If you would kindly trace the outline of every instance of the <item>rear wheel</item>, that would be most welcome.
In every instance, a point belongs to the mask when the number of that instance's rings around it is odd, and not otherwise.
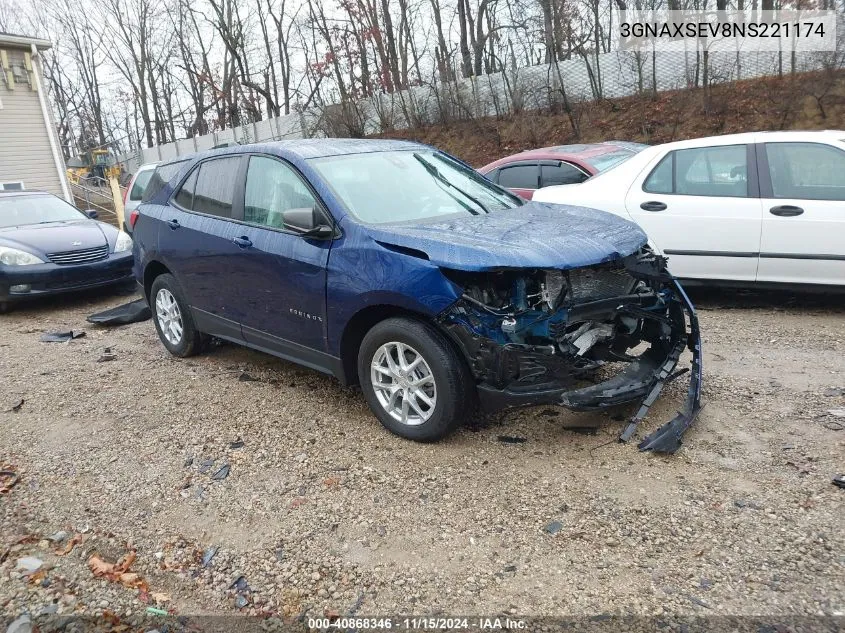
[[[8,302],[0,302],[0,314],[8,313],[11,309],[11,304]]]
[[[180,357],[186,357],[196,354],[201,350],[205,338],[196,328],[187,303],[181,290],[173,276],[169,274],[162,274],[155,279],[152,285],[150,296],[151,308],[156,329],[161,341],[171,354]]]
[[[464,362],[441,334],[432,327],[420,321],[408,318],[392,318],[377,324],[365,336],[359,351],[358,372],[364,394],[370,407],[383,425],[395,434],[417,441],[436,441],[453,430],[471,413],[474,400],[474,387]]]

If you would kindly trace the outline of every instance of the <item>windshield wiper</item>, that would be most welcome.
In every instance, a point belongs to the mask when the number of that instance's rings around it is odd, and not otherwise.
[[[428,172],[437,180],[445,185],[454,189],[478,206],[484,213],[490,213],[489,209],[475,197],[458,187],[440,173],[437,167],[429,162],[419,154],[415,152],[413,155],[416,160],[421,163]],[[474,214],[479,215],[476,211]]]

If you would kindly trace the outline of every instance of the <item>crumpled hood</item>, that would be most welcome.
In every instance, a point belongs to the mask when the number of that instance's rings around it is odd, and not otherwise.
[[[92,220],[82,219],[77,221],[61,222],[0,229],[0,244],[40,254],[71,251],[97,247],[107,244],[112,244],[113,240],[109,240],[99,222]]]
[[[468,215],[441,221],[387,226],[367,226],[366,230],[372,238],[382,243],[422,251],[436,266],[467,271],[480,271],[504,268],[541,268],[570,269],[594,265],[628,256],[646,243],[646,235],[636,224],[612,214],[588,208],[535,202],[530,202],[520,207],[478,216]]]

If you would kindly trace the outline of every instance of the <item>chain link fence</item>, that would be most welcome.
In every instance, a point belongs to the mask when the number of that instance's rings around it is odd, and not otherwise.
[[[740,54],[716,50],[706,57],[696,50],[649,53],[626,51],[576,57],[555,63],[514,69],[452,82],[434,82],[389,94],[316,108],[149,148],[120,158],[128,172],[133,173],[140,164],[170,160],[183,155],[206,150],[225,143],[244,143],[320,137],[359,137],[398,129],[517,114],[527,111],[558,111],[577,107],[579,103],[673,90],[693,88],[748,79],[845,67],[845,38],[840,36],[838,50],[833,52],[748,52]],[[840,18],[838,32],[845,32]]]

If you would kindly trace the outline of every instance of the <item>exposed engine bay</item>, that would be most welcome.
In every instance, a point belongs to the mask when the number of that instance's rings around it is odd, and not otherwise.
[[[566,270],[539,270],[511,269],[489,272],[443,271],[446,275],[465,290],[460,300],[439,316],[442,326],[464,352],[477,383],[482,407],[488,410],[543,404],[557,404],[576,410],[594,410],[642,399],[642,405],[619,439],[629,440],[666,383],[687,370],[672,374],[685,347],[693,352],[691,383],[685,407],[678,417],[641,442],[640,449],[672,453],[680,447],[680,438],[700,410],[701,366],[700,339],[696,314],[684,291],[666,269],[666,260],[645,248],[629,257],[589,267]]]

